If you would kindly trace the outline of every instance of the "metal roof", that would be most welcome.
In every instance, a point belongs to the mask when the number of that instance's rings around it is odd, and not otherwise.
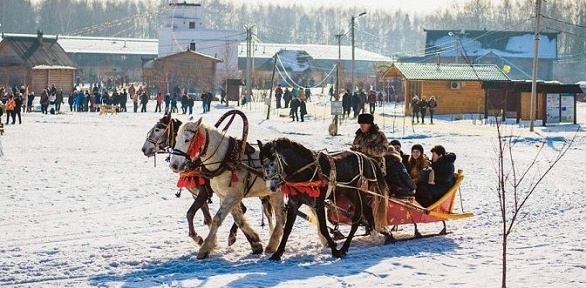
[[[59,43],[67,53],[78,53],[113,54],[136,55],[151,55],[156,56],[158,53],[158,40],[156,39],[119,38],[105,37],[93,37],[71,36],[60,36],[57,37]]]
[[[457,64],[439,64],[441,65],[430,63],[394,63],[385,73],[385,74],[394,69],[398,70],[407,80],[433,80],[456,81],[510,81],[509,77],[499,69],[498,65],[490,64],[477,65]]]
[[[299,44],[281,43],[255,43],[253,47],[253,52],[254,58],[272,58],[275,54],[281,50],[306,51],[313,59],[320,60],[338,60],[338,45]],[[358,48],[355,48],[355,60],[377,62],[391,62],[392,59],[383,55]],[[341,53],[341,60],[351,60],[352,50],[352,46],[345,46],[340,46]],[[238,47],[238,57],[242,58],[246,57],[246,43],[240,43]]]

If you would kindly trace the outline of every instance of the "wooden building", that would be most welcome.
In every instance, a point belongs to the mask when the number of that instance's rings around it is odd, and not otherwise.
[[[204,91],[212,91],[215,87],[216,64],[222,60],[190,50],[156,59],[143,67],[143,78],[147,87],[151,89],[151,95],[156,92],[171,93],[174,91],[184,91],[188,93],[200,93]]]
[[[484,113],[486,118],[496,115],[500,115],[504,118],[515,118],[518,124],[522,120],[530,120],[531,108],[531,95],[532,83],[529,81],[511,81],[507,82],[497,81],[487,81],[482,84],[487,94]],[[537,90],[535,106],[535,120],[540,120],[544,127],[548,124],[569,123],[576,124],[576,105],[577,95],[582,92],[578,84],[564,84],[552,82],[538,82],[536,86]]]
[[[414,95],[424,96],[428,99],[433,95],[437,100],[438,106],[435,112],[437,114],[455,114],[474,113],[481,114],[485,112],[485,92],[482,85],[483,81],[511,81],[496,65],[433,64],[427,63],[394,63],[383,72],[384,77],[400,83],[403,88],[401,97],[405,102],[405,115],[411,115],[410,101]]]
[[[29,86],[29,91],[40,94],[44,88],[53,84],[59,89],[63,89],[63,91],[69,91],[74,83],[74,75],[76,68],[76,64],[68,56],[63,49],[57,42],[57,37],[48,38],[43,36],[42,32],[38,32],[36,36],[32,35],[2,35],[3,39],[0,43],[0,86],[12,87]]]

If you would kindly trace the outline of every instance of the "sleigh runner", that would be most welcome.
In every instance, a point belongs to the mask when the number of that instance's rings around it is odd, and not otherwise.
[[[415,224],[415,230],[413,238],[419,238],[447,234],[445,220],[457,220],[472,217],[473,213],[466,212],[458,213],[454,212],[454,203],[461,184],[464,178],[463,171],[459,169],[455,176],[455,182],[445,194],[437,201],[428,207],[422,207],[416,201],[409,199],[390,197],[388,202],[387,219],[388,225]],[[331,203],[327,213],[328,221],[336,226],[340,224],[350,225],[352,222],[350,217],[353,215],[354,208],[348,200],[340,197]],[[424,235],[420,234],[417,228],[417,224],[422,223],[429,223],[442,221],[444,227],[439,233]]]

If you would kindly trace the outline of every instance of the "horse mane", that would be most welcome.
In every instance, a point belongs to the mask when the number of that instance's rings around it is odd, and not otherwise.
[[[312,156],[313,151],[309,149],[304,146],[298,142],[285,137],[276,138],[273,142],[275,146],[284,149],[289,149],[302,152],[306,152],[309,156]]]

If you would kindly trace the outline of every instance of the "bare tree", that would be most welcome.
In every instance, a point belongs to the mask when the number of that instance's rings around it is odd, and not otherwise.
[[[518,139],[511,134],[507,136],[503,134],[503,127],[497,116],[495,116],[498,140],[498,147],[495,148],[497,156],[497,174],[498,178],[497,195],[499,200],[502,224],[502,278],[501,287],[506,288],[507,266],[507,253],[508,237],[512,232],[515,227],[521,211],[526,205],[528,200],[533,194],[542,181],[562,158],[570,148],[575,140],[577,132],[571,139],[567,140],[561,145],[552,158],[548,159],[543,153],[547,143],[545,139],[541,141],[537,151],[533,158],[527,167],[521,168],[518,164],[513,149]]]

